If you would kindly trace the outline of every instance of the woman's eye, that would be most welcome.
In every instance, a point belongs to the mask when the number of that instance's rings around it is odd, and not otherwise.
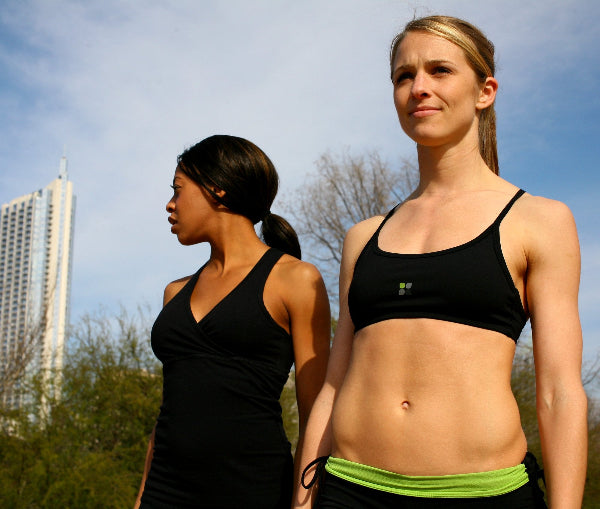
[[[176,185],[171,185],[170,187],[172,188],[174,192],[177,192],[180,188],[182,186]]]
[[[434,68],[434,74],[447,74],[451,72],[450,69],[449,69],[445,67],[438,67]]]
[[[395,83],[398,84],[406,80],[406,79],[410,79],[412,76],[412,74],[408,72],[401,72],[395,79]]]

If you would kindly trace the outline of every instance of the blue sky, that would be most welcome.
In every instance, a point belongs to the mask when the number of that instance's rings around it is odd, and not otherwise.
[[[72,320],[101,306],[112,309],[146,303],[158,312],[165,283],[196,270],[209,253],[204,246],[182,248],[170,234],[164,208],[177,155],[186,147],[213,133],[235,134],[253,140],[269,154],[280,172],[283,195],[292,196],[323,152],[378,150],[392,165],[415,152],[413,145],[402,133],[395,116],[388,76],[388,45],[397,31],[414,14],[444,13],[464,17],[479,26],[496,45],[500,89],[497,105],[501,175],[531,193],[561,200],[571,207],[578,225],[582,249],[582,281],[580,303],[587,359],[600,352],[600,321],[596,294],[600,284],[600,240],[598,235],[600,130],[599,76],[600,3],[593,0],[474,1],[308,0],[149,1],[121,0],[0,0],[0,203],[42,187],[56,177],[64,146],[78,201],[72,296]]]

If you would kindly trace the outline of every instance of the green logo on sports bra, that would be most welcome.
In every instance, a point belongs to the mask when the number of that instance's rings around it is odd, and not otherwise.
[[[403,282],[399,283],[399,295],[411,295],[412,283],[410,282]]]

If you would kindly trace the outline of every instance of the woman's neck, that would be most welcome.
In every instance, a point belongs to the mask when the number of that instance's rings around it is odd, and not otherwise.
[[[225,214],[221,216],[222,221],[209,242],[211,249],[209,264],[213,265],[219,272],[226,272],[240,265],[245,265],[248,263],[255,263],[255,258],[259,257],[264,253],[266,246],[257,235],[253,224],[247,218],[234,214]]]
[[[450,193],[481,188],[494,179],[495,175],[488,167],[480,154],[478,145],[471,144],[467,145],[463,144],[456,146],[433,147],[417,145],[420,180],[415,194],[419,195],[426,193]]]

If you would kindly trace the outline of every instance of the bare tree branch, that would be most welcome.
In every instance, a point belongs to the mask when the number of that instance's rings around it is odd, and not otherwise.
[[[309,175],[305,183],[283,207],[301,238],[305,253],[310,253],[310,257],[319,267],[324,276],[331,294],[335,295],[336,284],[343,242],[347,230],[353,225],[370,217],[386,213],[397,203],[405,199],[418,184],[418,172],[415,163],[408,159],[402,159],[399,166],[393,169],[377,152],[371,152],[364,155],[351,155],[347,150],[336,156],[328,152],[321,155],[315,163],[316,172]]]
[[[600,381],[600,352],[597,352],[596,357],[592,360],[590,360],[584,363],[582,371],[582,381],[583,385],[587,388]]]
[[[24,389],[23,383],[32,368],[43,362],[43,344],[48,331],[49,313],[53,311],[50,301],[53,290],[53,286],[46,294],[45,300],[37,310],[31,310],[26,313],[27,322],[23,325],[18,326],[18,337],[11,341],[0,359],[0,406],[4,407],[11,398],[19,397],[19,392]]]

